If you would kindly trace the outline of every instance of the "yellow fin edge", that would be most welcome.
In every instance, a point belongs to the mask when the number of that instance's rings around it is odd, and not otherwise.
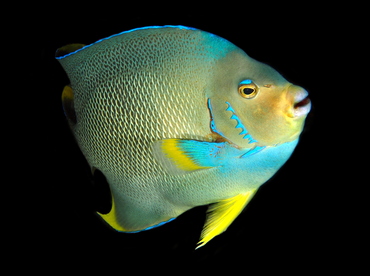
[[[217,203],[211,205],[208,209],[208,213],[207,217],[206,222],[202,231],[200,240],[196,249],[197,249],[203,246],[216,236],[224,232],[235,219],[242,211],[255,194],[257,189],[250,191],[246,193],[240,194],[231,198],[223,200]]]
[[[102,214],[98,212],[98,213],[105,221],[107,223],[113,228],[118,231],[126,232],[130,231],[121,226],[118,222],[116,214],[116,210],[114,200],[112,197],[112,206],[111,211],[107,214]]]
[[[142,229],[134,230],[130,230],[123,227],[119,222],[117,218],[116,208],[115,205],[113,197],[112,199],[112,206],[111,211],[107,214],[102,214],[98,212],[97,213],[108,225],[117,231],[121,232],[130,233],[137,233],[143,231],[152,229],[158,227],[167,223],[175,219],[176,218],[173,218],[169,217],[162,221],[158,223],[154,224]]]

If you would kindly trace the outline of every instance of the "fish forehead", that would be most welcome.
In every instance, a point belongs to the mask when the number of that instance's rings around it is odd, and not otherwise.
[[[245,80],[250,80],[259,86],[263,86],[269,84],[276,86],[283,86],[287,84],[286,79],[278,72],[275,69],[268,65],[252,58],[240,48],[236,48],[227,53],[224,57],[218,60],[217,79],[231,85],[239,84],[241,82]]]

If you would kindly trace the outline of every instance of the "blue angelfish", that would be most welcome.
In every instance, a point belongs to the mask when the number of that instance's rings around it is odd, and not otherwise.
[[[63,105],[69,124],[78,144],[92,169],[101,171],[109,183],[112,199],[112,207],[108,213],[99,215],[114,229],[124,232],[136,232],[153,228],[172,220],[193,207],[209,204],[208,215],[197,247],[202,246],[227,229],[248,203],[261,185],[271,178],[288,159],[296,146],[311,104],[306,90],[287,81],[274,69],[249,57],[245,52],[225,39],[201,30],[180,26],[162,26],[141,28],[123,32],[98,41],[90,45],[72,44],[58,49],[56,57],[67,73],[71,84],[64,88],[62,96]]]

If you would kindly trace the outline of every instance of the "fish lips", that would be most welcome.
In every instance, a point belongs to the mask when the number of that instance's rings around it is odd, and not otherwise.
[[[296,95],[293,107],[293,117],[301,117],[306,115],[310,112],[311,108],[311,101],[310,99],[307,91],[302,91],[302,92]]]
[[[301,87],[295,85],[291,85],[288,89],[288,93],[289,97],[292,102],[292,106],[288,112],[288,116],[292,118],[301,118],[305,116],[310,112],[311,108],[311,101],[309,97],[309,93],[304,89]]]

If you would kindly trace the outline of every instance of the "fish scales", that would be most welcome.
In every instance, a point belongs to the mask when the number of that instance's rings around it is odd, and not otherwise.
[[[184,38],[181,34],[169,35],[167,39],[160,40],[154,35],[133,37],[124,43],[125,47],[115,44],[115,39],[102,42],[94,46],[109,47],[102,44],[107,43],[114,45],[108,54],[104,54],[96,58],[92,57],[84,61],[84,77],[89,85],[80,89],[90,92],[81,95],[86,97],[90,95],[90,99],[81,98],[81,103],[91,103],[94,108],[85,108],[76,106],[78,121],[82,123],[76,125],[76,135],[81,140],[82,150],[92,166],[101,169],[109,180],[119,183],[117,187],[122,194],[140,199],[143,204],[153,195],[154,191],[148,191],[149,187],[161,185],[165,187],[183,185],[184,179],[179,177],[173,181],[179,183],[169,183],[165,180],[157,181],[158,175],[163,175],[163,171],[153,158],[147,154],[153,141],[167,138],[180,137],[187,139],[203,140],[210,132],[208,122],[199,129],[198,119],[202,113],[209,112],[204,108],[200,109],[199,102],[207,103],[203,95],[197,92],[204,88],[196,86],[210,73],[202,71],[201,66],[196,67],[197,63],[192,56],[200,63],[208,61],[206,56],[199,60],[196,53],[205,51],[203,45],[197,52],[196,45],[201,44],[202,36],[193,36],[183,32]],[[153,72],[142,71],[143,67],[158,68],[162,73],[158,73],[153,76]],[[76,100],[80,96],[78,88],[72,78],[71,82],[75,92]],[[186,61],[195,65],[186,70],[182,66]],[[183,79],[187,80],[194,79],[193,86],[185,85]],[[186,50],[183,44],[188,38],[191,46]],[[104,68],[90,66],[104,61]],[[105,85],[96,90],[97,83],[105,81]],[[135,178],[134,189],[127,189]],[[131,192],[142,186],[146,188],[137,192]],[[116,114],[122,114],[118,120],[112,118]],[[168,109],[168,103],[173,103],[173,109]],[[202,180],[209,183],[209,175]],[[152,179],[156,179],[152,186],[148,184]],[[148,52],[145,48],[147,44],[150,40]],[[168,87],[173,88],[176,92],[170,91]],[[111,93],[114,91],[123,91],[120,93]],[[88,148],[82,145],[94,145]],[[163,65],[170,66],[163,69]],[[146,135],[149,130],[151,135]],[[188,118],[194,118],[193,122]],[[189,108],[180,108],[185,106]]]

